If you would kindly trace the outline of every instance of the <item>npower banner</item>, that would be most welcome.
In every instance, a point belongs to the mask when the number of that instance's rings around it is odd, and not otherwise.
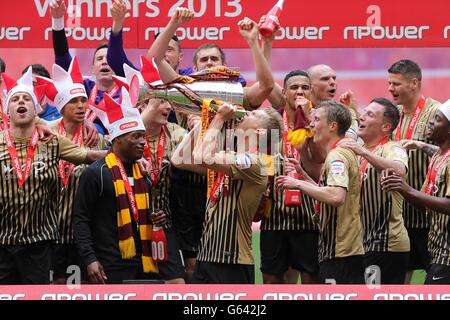
[[[324,0],[320,1],[286,0],[281,18],[282,29],[278,33],[274,47],[435,47],[450,46],[450,0],[432,0],[422,1],[400,0]],[[125,0],[129,9],[124,28],[125,48],[147,48],[154,39],[154,35],[166,25],[176,8],[182,6],[192,9],[197,17],[176,31],[184,48],[194,48],[205,42],[213,42],[223,47],[232,48],[245,48],[246,44],[240,35],[237,26],[238,21],[247,16],[256,21],[274,5],[277,0]],[[51,18],[49,8],[50,0],[1,0],[0,5],[0,48],[48,48],[52,46],[51,37]],[[108,40],[112,21],[109,10],[112,0],[66,0],[68,11],[66,21],[66,30],[70,47],[95,47],[99,42]]]

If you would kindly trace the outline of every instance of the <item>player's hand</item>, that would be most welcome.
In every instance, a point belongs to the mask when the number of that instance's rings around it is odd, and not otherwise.
[[[90,120],[85,120],[83,124],[83,137],[84,137],[83,141],[86,147],[93,148],[98,144],[99,139],[99,135],[98,131],[93,122],[89,121]]]
[[[403,148],[407,150],[420,149],[425,145],[425,143],[420,141],[407,139],[403,139],[405,140],[401,140],[400,143]]]
[[[221,118],[223,121],[227,121],[232,119],[235,117],[235,113],[237,109],[238,108],[234,105],[228,104],[229,103],[225,103],[221,105],[218,110],[216,116],[217,117]]]
[[[357,118],[359,118],[360,115],[357,109],[358,109],[357,102],[354,92],[351,90],[347,90],[339,97],[339,101],[343,104],[348,107],[354,111]]]
[[[151,214],[152,223],[156,226],[160,227],[164,225],[166,222],[166,215],[164,211],[162,210],[157,210]]]
[[[52,18],[59,19],[59,18],[63,18],[67,10],[64,0],[53,0],[50,4],[50,10]]]
[[[298,189],[299,180],[296,179],[288,176],[280,176],[276,178],[275,183],[276,189],[281,192],[282,191],[285,189]]]
[[[258,31],[256,22],[247,17],[243,18],[245,19],[239,21],[237,25],[238,25],[239,31],[240,33],[247,42],[256,41],[257,41]]]
[[[175,26],[180,26],[190,21],[194,18],[194,12],[186,8],[182,7],[178,7],[175,12],[171,19],[170,23],[177,25]]]
[[[95,284],[105,284],[105,280],[107,280],[107,277],[102,266],[99,261],[95,261],[93,262],[87,266],[87,272],[91,282]]]
[[[343,138],[338,144],[338,146],[347,148],[353,151],[356,155],[360,156],[364,156],[366,154],[367,150],[356,142],[354,139],[348,138]]]

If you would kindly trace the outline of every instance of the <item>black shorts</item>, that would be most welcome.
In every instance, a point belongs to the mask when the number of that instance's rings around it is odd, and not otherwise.
[[[87,279],[86,268],[82,268],[76,245],[74,244],[54,244],[53,247],[53,279],[66,278],[72,274],[73,270],[67,268],[71,266],[80,268],[82,277],[83,279]]]
[[[410,251],[408,271],[424,269],[426,270],[428,268],[430,261],[430,254],[428,250],[428,233],[429,229],[408,228],[407,230],[410,241]]]
[[[363,260],[365,271],[366,284],[404,284],[406,274],[408,270],[408,266],[409,252],[366,252]]]
[[[183,252],[184,258],[195,258],[197,254],[200,240],[202,233],[202,229],[206,207],[206,186],[191,186],[181,183],[173,183],[171,193],[171,208],[173,224],[178,235],[181,248]]]
[[[299,271],[314,274],[318,274],[318,231],[272,231],[262,230],[260,233],[261,273],[275,275],[284,274],[290,267]]]
[[[232,264],[217,263],[197,261],[195,267],[194,273],[191,282],[193,284],[255,284],[255,278],[254,265]]]
[[[319,265],[319,279],[320,283],[333,284],[365,284],[364,278],[363,255],[353,256],[333,259],[322,262]]]
[[[450,285],[450,266],[437,264],[431,264],[427,273],[425,284]]]
[[[0,284],[4,285],[11,284],[50,284],[50,273],[52,265],[52,245],[51,241],[42,241],[26,245],[0,245]]]
[[[185,278],[185,267],[184,262],[177,235],[174,230],[169,230],[165,229],[166,238],[167,242],[167,246],[168,260],[162,263],[158,263],[159,273],[160,277],[164,280],[170,280],[178,278]]]

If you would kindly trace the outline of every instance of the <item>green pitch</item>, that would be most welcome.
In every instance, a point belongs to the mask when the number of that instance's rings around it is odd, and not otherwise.
[[[253,245],[253,252],[255,260],[255,283],[257,284],[261,284],[263,283],[261,271],[260,273],[260,258],[259,243],[260,237],[259,232],[254,232],[252,241]],[[418,270],[413,273],[412,280],[412,284],[423,284],[425,280],[426,274],[424,270]]]

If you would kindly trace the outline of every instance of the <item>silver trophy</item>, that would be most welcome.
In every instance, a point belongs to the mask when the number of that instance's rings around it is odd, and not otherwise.
[[[243,107],[244,94],[242,85],[238,82],[214,81],[197,81],[188,84],[180,83],[175,83],[159,86],[150,86],[146,89],[146,93],[156,97],[168,100],[179,112],[200,115],[202,110],[201,106],[204,99],[212,99],[211,108],[217,110],[221,103],[227,103],[237,105],[236,117],[240,118],[245,115],[245,110]]]

